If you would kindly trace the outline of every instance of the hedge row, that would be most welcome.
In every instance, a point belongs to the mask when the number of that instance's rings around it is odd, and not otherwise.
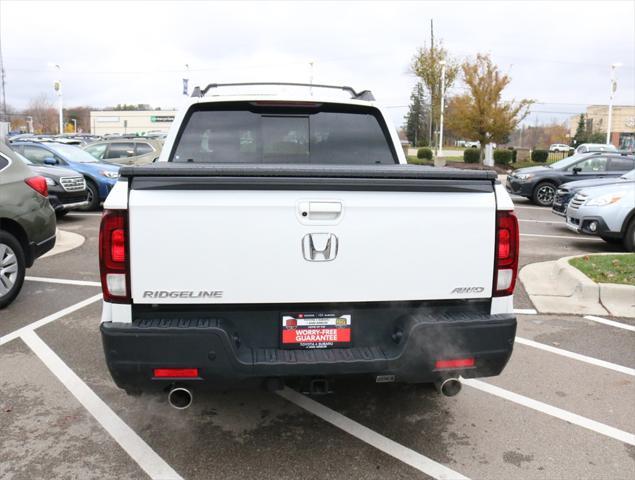
[[[513,154],[511,150],[504,150],[494,150],[493,157],[495,164],[500,165],[507,165],[511,163],[513,158]]]
[[[480,163],[481,150],[477,148],[469,148],[464,150],[463,157],[464,159],[464,163]]]
[[[549,155],[549,151],[547,150],[532,150],[531,155],[531,160],[534,162],[541,163],[545,163],[547,160]]]
[[[417,152],[417,158],[420,159],[432,160],[433,154],[432,150],[429,148],[419,148]]]

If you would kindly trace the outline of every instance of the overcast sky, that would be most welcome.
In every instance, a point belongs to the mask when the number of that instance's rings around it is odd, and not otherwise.
[[[88,105],[102,107],[125,103],[146,103],[167,108],[181,103],[182,78],[189,77],[192,84],[240,81],[310,81],[310,61],[314,62],[314,82],[352,85],[359,89],[372,89],[379,102],[391,107],[394,122],[400,126],[415,78],[409,71],[410,60],[417,47],[429,43],[430,19],[434,20],[435,39],[442,39],[450,53],[460,59],[487,52],[512,79],[504,98],[530,98],[538,101],[528,122],[546,123],[583,110],[587,104],[606,104],[609,92],[609,65],[617,61],[625,64],[617,71],[618,85],[615,104],[635,105],[635,1],[503,2],[296,2],[229,2],[225,3],[172,1],[122,2],[39,2],[0,0],[0,31],[5,68],[7,104],[23,109],[33,97],[46,91],[53,98],[53,80],[62,78],[65,106]]]

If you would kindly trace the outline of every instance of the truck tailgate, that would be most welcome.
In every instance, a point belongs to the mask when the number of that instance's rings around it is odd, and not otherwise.
[[[491,297],[494,256],[496,201],[491,180],[405,178],[383,175],[378,178],[321,178],[297,175],[283,178],[267,176],[249,177],[247,182],[225,175],[201,176],[191,177],[155,176],[133,179],[129,198],[131,290],[134,303],[171,304],[352,302],[482,298]]]

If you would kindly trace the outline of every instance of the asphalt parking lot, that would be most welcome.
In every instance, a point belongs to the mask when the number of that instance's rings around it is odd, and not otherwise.
[[[431,387],[352,383],[338,384],[333,395],[309,398],[290,389],[277,393],[254,391],[194,395],[193,407],[181,412],[170,407],[164,396],[130,397],[115,387],[104,363],[98,328],[101,308],[97,255],[98,214],[70,214],[59,222],[59,227],[87,238],[80,248],[39,260],[28,272],[24,288],[17,300],[0,314],[0,479],[63,478],[241,478],[460,478],[483,479],[633,479],[635,472],[635,321],[616,318],[617,327],[574,316],[537,315],[521,284],[517,288],[518,334],[514,355],[500,377],[467,381],[458,397],[443,398]],[[618,250],[600,240],[574,235],[549,211],[515,198],[521,229],[521,265],[577,254]]]

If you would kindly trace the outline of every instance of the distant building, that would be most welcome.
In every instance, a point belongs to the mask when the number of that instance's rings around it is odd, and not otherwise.
[[[133,110],[113,110],[109,111],[90,111],[90,125],[91,133],[96,135],[113,134],[139,134],[151,132],[168,132],[176,114],[176,110],[151,110],[147,111]]]
[[[612,122],[610,143],[619,148],[628,148],[632,149],[635,145],[635,106],[631,106],[615,105],[612,110]],[[587,123],[587,130],[595,133],[599,132],[606,133],[608,120],[608,105],[592,105],[587,107],[585,114]],[[571,138],[575,135],[579,119],[579,114],[570,118],[569,127]]]

